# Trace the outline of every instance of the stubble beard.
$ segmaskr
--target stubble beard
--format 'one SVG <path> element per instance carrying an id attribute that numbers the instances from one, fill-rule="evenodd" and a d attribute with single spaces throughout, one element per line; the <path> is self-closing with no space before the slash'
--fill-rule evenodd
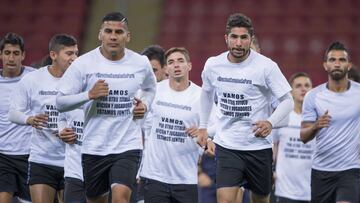
<path id="1" fill-rule="evenodd" d="M 348 70 L 346 69 L 342 71 L 341 72 L 341 73 L 337 71 L 332 71 L 328 73 L 332 80 L 337 81 L 339 81 L 345 78 L 348 72 Z"/>

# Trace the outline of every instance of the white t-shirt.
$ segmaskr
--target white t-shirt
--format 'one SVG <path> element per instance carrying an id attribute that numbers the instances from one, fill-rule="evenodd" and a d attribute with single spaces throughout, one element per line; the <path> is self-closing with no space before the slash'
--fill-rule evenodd
<path id="1" fill-rule="evenodd" d="M 58 87 L 59 92 L 64 95 L 73 95 L 90 90 L 99 79 L 104 79 L 109 86 L 109 96 L 90 101 L 84 104 L 84 110 L 85 114 L 84 121 L 84 137 L 82 151 L 83 154 L 103 155 L 116 154 L 135 149 L 142 149 L 141 134 L 139 123 L 134 121 L 132 112 L 134 107 L 134 96 L 139 89 L 146 90 L 153 89 L 153 95 L 155 94 L 156 82 L 155 77 L 150 64 L 146 56 L 142 56 L 130 50 L 125 49 L 125 54 L 123 58 L 117 61 L 112 61 L 107 59 L 100 53 L 100 49 L 97 48 L 81 56 L 74 61 L 63 76 Z M 145 101 L 151 104 L 152 99 Z"/>
<path id="2" fill-rule="evenodd" d="M 249 57 L 244 61 L 240 63 L 232 63 L 227 59 L 228 51 L 217 56 L 209 58 L 206 63 L 202 75 L 203 84 L 202 88 L 206 91 L 215 90 L 218 98 L 218 128 L 214 140 L 214 142 L 226 148 L 236 150 L 259 150 L 273 147 L 272 146 L 270 137 L 264 138 L 258 138 L 254 136 L 253 129 L 253 123 L 260 120 L 266 120 L 271 114 L 271 96 L 277 99 L 288 93 L 291 89 L 287 81 L 281 72 L 277 64 L 270 59 L 256 52 L 251 51 Z"/>
<path id="3" fill-rule="evenodd" d="M 301 114 L 297 114 L 296 112 L 292 111 L 289 116 L 289 122 L 287 126 L 274 131 L 273 134 L 274 142 L 279 142 L 277 156 L 275 190 L 275 195 L 295 200 L 310 201 L 311 199 L 311 187 L 310 189 L 311 171 L 312 159 L 315 147 L 315 142 L 311 141 L 305 144 L 300 139 Z"/>
<path id="4" fill-rule="evenodd" d="M 29 161 L 37 163 L 55 166 L 62 167 L 64 163 L 65 145 L 58 136 L 58 132 L 57 121 L 59 113 L 56 108 L 55 103 L 57 92 L 56 88 L 60 78 L 53 77 L 48 70 L 48 67 L 43 67 L 38 70 L 29 73 L 20 80 L 18 84 L 18 89 L 12 93 L 11 98 L 12 104 L 11 102 L 10 108 L 22 112 L 26 112 L 30 111 L 30 115 L 44 114 L 48 114 L 49 116 L 47 127 L 40 130 L 33 128 L 31 139 L 31 147 Z"/>
<path id="5" fill-rule="evenodd" d="M 19 125 L 9 121 L 8 116 L 10 104 L 11 102 L 10 97 L 10 93 L 18 89 L 17 84 L 20 79 L 25 75 L 30 72 L 36 70 L 31 67 L 27 67 L 25 66 L 21 75 L 13 78 L 0 76 L 0 153 L 10 155 L 26 155 L 30 153 L 30 139 L 32 130 L 31 126 Z"/>
<path id="6" fill-rule="evenodd" d="M 360 133 L 360 84 L 352 81 L 350 81 L 350 87 L 347 91 L 339 93 L 331 91 L 323 84 L 315 88 L 306 94 L 304 101 L 302 113 L 302 120 L 305 121 L 315 122 L 327 109 L 331 117 L 330 126 L 319 130 L 315 136 L 316 146 L 312 168 L 323 171 L 342 171 L 354 168 L 360 168 L 360 149 L 359 145 Z"/>
<path id="7" fill-rule="evenodd" d="M 76 178 L 83 181 L 83 173 L 81 159 L 81 149 L 83 138 L 84 113 L 83 109 L 76 109 L 71 111 L 67 112 L 60 113 L 59 118 L 59 122 L 66 122 L 66 127 L 72 128 L 73 131 L 77 134 L 77 138 L 74 144 L 66 144 L 65 152 L 64 173 L 64 177 L 69 177 Z M 59 131 L 63 130 L 59 128 Z"/>
<path id="8" fill-rule="evenodd" d="M 195 127 L 199 125 L 200 96 L 201 92 L 201 88 L 193 83 L 185 90 L 180 92 L 170 88 L 168 79 L 158 83 L 158 88 L 151 111 L 152 126 L 150 135 L 147 139 L 144 162 L 139 176 L 170 184 L 197 184 L 197 164 L 199 157 L 199 147 L 194 139 L 189 136 L 185 131 L 186 128 Z"/>

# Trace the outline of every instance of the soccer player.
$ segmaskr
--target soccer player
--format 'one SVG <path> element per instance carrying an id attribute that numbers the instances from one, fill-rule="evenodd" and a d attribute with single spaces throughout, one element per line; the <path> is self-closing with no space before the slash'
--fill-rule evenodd
<path id="1" fill-rule="evenodd" d="M 18 81 L 26 74 L 34 70 L 33 68 L 21 65 L 25 57 L 24 41 L 23 41 L 22 37 L 14 33 L 7 33 L 4 38 L 0 42 L 0 58 L 2 62 L 2 69 L 0 69 L 0 142 L 0 202 L 5 203 L 11 203 L 13 196 L 16 196 L 22 200 L 31 202 L 29 189 L 26 181 L 27 177 L 28 159 L 30 151 L 30 144 L 31 127 L 29 126 L 20 125 L 10 122 L 8 118 L 9 107 L 11 102 L 10 97 L 10 93 L 16 89 Z"/>
<path id="2" fill-rule="evenodd" d="M 10 108 L 9 119 L 14 122 L 23 125 L 30 125 L 34 128 L 31 137 L 31 148 L 29 160 L 29 181 L 32 202 L 37 203 L 46 203 L 53 202 L 55 197 L 56 191 L 60 191 L 59 201 L 63 200 L 61 191 L 64 189 L 63 169 L 64 163 L 64 143 L 58 138 L 58 129 L 57 125 L 58 113 L 55 103 L 57 92 L 56 88 L 60 79 L 68 67 L 75 59 L 78 53 L 77 42 L 75 38 L 69 35 L 63 34 L 59 34 L 52 37 L 49 44 L 49 50 L 52 63 L 50 66 L 46 66 L 30 73 L 25 76 L 20 80 L 18 88 L 14 91 L 11 97 L 12 102 Z"/>
<path id="3" fill-rule="evenodd" d="M 158 83 L 168 78 L 167 77 L 165 67 L 165 51 L 161 46 L 157 45 L 153 45 L 146 47 L 141 53 L 141 55 L 146 55 L 149 60 Z M 144 180 L 140 178 L 139 173 L 138 171 L 137 177 L 137 181 L 131 196 L 131 201 L 129 202 L 137 202 L 139 203 L 144 202 Z M 149 134 L 149 129 L 145 129 L 144 126 L 146 126 L 151 125 L 152 121 L 149 119 L 142 119 L 137 123 L 142 126 L 143 144 L 144 145 L 141 160 L 139 172 L 141 168 L 143 163 L 144 158 L 143 157 L 145 153 L 146 149 L 146 140 Z M 140 90 L 137 94 L 142 94 Z M 149 123 L 144 123 L 147 122 Z"/>
<path id="4" fill-rule="evenodd" d="M 301 118 L 302 106 L 305 95 L 312 87 L 312 83 L 309 77 L 306 73 L 300 72 L 290 76 L 289 82 L 292 88 L 291 92 L 294 100 L 294 109 L 290 114 L 287 126 L 273 131 L 274 148 L 276 163 L 276 176 L 275 187 L 276 203 L 309 203 L 311 198 L 310 185 L 310 181 L 312 158 L 315 147 L 315 142 L 311 141 L 305 144 L 301 142 L 300 137 Z"/>
<path id="5" fill-rule="evenodd" d="M 311 202 L 316 203 L 325 203 L 329 202 L 346 203 L 358 203 L 360 159 L 360 149 L 359 145 L 360 135 L 360 101 L 360 84 L 348 79 L 348 72 L 352 65 L 350 61 L 350 56 L 348 51 L 342 43 L 334 42 L 329 47 L 325 53 L 323 65 L 328 75 L 328 81 L 320 85 L 312 90 L 305 96 L 302 113 L 301 139 L 305 144 L 315 138 L 316 146 L 313 161 L 311 175 Z"/>
<path id="6" fill-rule="evenodd" d="M 218 128 L 214 140 L 216 144 L 217 163 L 216 167 L 217 197 L 219 203 L 234 202 L 239 188 L 245 179 L 248 183 L 253 202 L 268 202 L 271 189 L 272 163 L 272 146 L 271 139 L 267 137 L 273 128 L 277 126 L 290 112 L 293 108 L 293 100 L 290 94 L 291 88 L 275 62 L 268 58 L 250 49 L 251 42 L 255 33 L 250 19 L 242 14 L 237 13 L 231 15 L 228 19 L 226 27 L 225 40 L 228 47 L 228 51 L 207 60 L 202 74 L 203 86 L 202 85 L 200 131 L 201 145 L 207 141 L 206 128 L 213 101 L 213 93 L 216 92 L 219 101 L 218 108 L 220 112 L 218 116 Z M 270 103 L 271 96 L 280 101 L 275 112 L 271 112 Z"/>
<path id="7" fill-rule="evenodd" d="M 152 66 L 153 71 L 156 77 L 157 82 L 159 82 L 167 78 L 166 74 L 165 65 L 165 56 L 164 58 L 165 51 L 161 46 L 157 45 L 151 45 L 143 50 L 141 53 L 143 55 L 147 56 Z"/>
<path id="8" fill-rule="evenodd" d="M 143 165 L 140 174 L 141 178 L 145 178 L 145 202 L 153 203 L 162 202 L 175 202 L 192 203 L 197 202 L 198 198 L 197 191 L 197 165 L 199 157 L 199 147 L 196 141 L 192 137 L 197 136 L 199 120 L 200 102 L 200 98 L 201 88 L 189 80 L 189 72 L 192 68 L 188 51 L 184 48 L 178 47 L 174 47 L 165 52 L 165 57 L 169 75 L 169 80 L 164 80 L 158 84 L 158 90 L 148 118 L 152 120 L 150 135 L 146 142 L 147 148 L 145 152 Z"/>
<path id="9" fill-rule="evenodd" d="M 87 202 L 107 202 L 110 188 L 112 202 L 128 202 L 131 194 L 138 168 L 142 146 L 140 126 L 133 120 L 143 117 L 153 100 L 156 89 L 156 80 L 150 63 L 146 56 L 142 56 L 124 47 L 130 41 L 130 33 L 127 20 L 120 12 L 112 12 L 104 16 L 98 37 L 101 42 L 101 46 L 79 57 L 70 67 L 61 80 L 59 87 L 59 94 L 57 100 L 58 111 L 69 111 L 84 105 L 84 136 L 82 148 L 82 161 Z M 133 96 L 140 90 L 142 91 L 141 100 Z"/>
<path id="10" fill-rule="evenodd" d="M 65 150 L 64 173 L 65 182 L 64 197 L 64 202 L 86 203 L 85 188 L 83 178 L 83 174 L 81 162 L 81 149 L 83 136 L 84 113 L 82 107 L 74 110 L 67 112 L 60 113 L 58 120 L 59 136 L 66 144 Z"/>

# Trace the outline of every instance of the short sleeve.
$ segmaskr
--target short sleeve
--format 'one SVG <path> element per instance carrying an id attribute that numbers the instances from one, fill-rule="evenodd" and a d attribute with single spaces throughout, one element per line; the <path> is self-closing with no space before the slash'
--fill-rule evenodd
<path id="1" fill-rule="evenodd" d="M 316 121 L 318 116 L 317 113 L 315 104 L 314 100 L 315 95 L 314 92 L 308 92 L 305 96 L 303 103 L 302 110 L 302 121 L 307 121 L 314 122 Z"/>

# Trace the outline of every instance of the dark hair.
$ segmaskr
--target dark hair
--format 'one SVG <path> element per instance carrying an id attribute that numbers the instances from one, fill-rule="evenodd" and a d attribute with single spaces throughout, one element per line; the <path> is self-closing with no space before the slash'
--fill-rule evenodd
<path id="1" fill-rule="evenodd" d="M 68 47 L 77 45 L 77 40 L 73 36 L 66 34 L 55 34 L 51 39 L 49 43 L 49 52 L 52 51 L 58 52 L 65 47 Z"/>
<path id="2" fill-rule="evenodd" d="M 22 37 L 15 33 L 7 33 L 4 38 L 0 41 L 0 49 L 2 52 L 6 44 L 17 45 L 19 45 L 21 51 L 24 52 L 24 41 Z"/>
<path id="3" fill-rule="evenodd" d="M 231 15 L 230 15 L 227 21 L 226 26 L 226 34 L 229 34 L 232 28 L 237 27 L 243 27 L 247 29 L 251 37 L 252 36 L 254 35 L 254 29 L 250 18 L 241 13 L 235 13 Z"/>
<path id="4" fill-rule="evenodd" d="M 309 75 L 307 73 L 303 72 L 298 72 L 296 73 L 295 73 L 292 75 L 290 77 L 288 81 L 289 81 L 290 86 L 292 86 L 295 79 L 301 77 L 305 77 L 310 79 Z"/>
<path id="5" fill-rule="evenodd" d="M 348 72 L 348 78 L 356 82 L 360 82 L 360 71 L 357 67 L 353 65 L 351 69 Z"/>
<path id="6" fill-rule="evenodd" d="M 121 13 L 119 12 L 112 12 L 108 13 L 103 17 L 102 22 L 103 24 L 106 21 L 118 21 L 123 22 L 127 25 L 128 25 L 128 21 L 126 17 Z"/>
<path id="7" fill-rule="evenodd" d="M 345 45 L 339 42 L 333 42 L 325 52 L 324 59 L 324 61 L 327 61 L 329 52 L 333 50 L 337 50 L 344 51 L 346 52 L 348 56 L 348 60 L 350 61 L 350 56 L 348 51 L 345 47 Z"/>
<path id="8" fill-rule="evenodd" d="M 173 53 L 178 52 L 182 53 L 184 55 L 187 62 L 190 62 L 190 58 L 189 53 L 187 49 L 183 47 L 173 47 L 171 48 L 165 52 L 165 59 L 167 62 L 167 59 L 169 56 L 170 55 Z"/>
<path id="9" fill-rule="evenodd" d="M 146 57 L 150 60 L 156 60 L 160 62 L 161 67 L 164 67 L 165 63 L 165 55 L 164 57 L 165 51 L 161 46 L 157 45 L 152 45 L 144 49 L 141 53 L 143 55 L 148 56 Z"/>

